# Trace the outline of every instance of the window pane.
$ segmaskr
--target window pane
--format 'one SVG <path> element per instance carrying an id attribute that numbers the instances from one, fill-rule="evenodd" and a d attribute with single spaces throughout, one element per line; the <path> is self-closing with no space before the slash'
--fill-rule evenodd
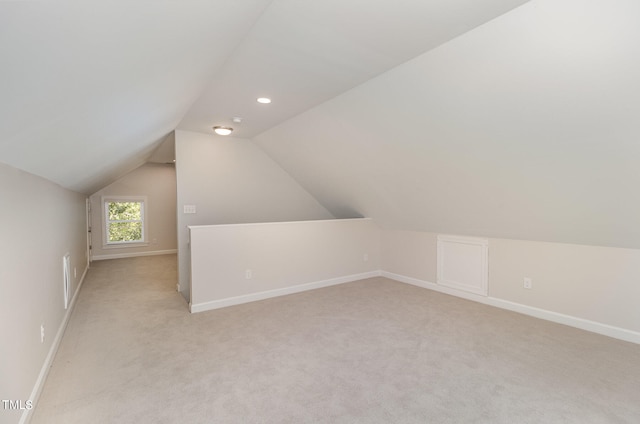
<path id="1" fill-rule="evenodd" d="M 109 221 L 120 220 L 141 220 L 141 202 L 108 202 L 109 214 Z"/>
<path id="2" fill-rule="evenodd" d="M 123 222 L 119 223 L 109 223 L 109 242 L 141 241 L 142 241 L 142 222 Z"/>

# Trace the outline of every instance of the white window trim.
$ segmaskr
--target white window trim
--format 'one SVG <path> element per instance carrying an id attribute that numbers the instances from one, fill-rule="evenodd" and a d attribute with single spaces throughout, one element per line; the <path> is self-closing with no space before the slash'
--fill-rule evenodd
<path id="1" fill-rule="evenodd" d="M 101 196 L 102 220 L 102 226 L 103 236 L 102 245 L 103 249 L 113 249 L 137 247 L 143 247 L 148 245 L 147 212 L 148 207 L 147 196 Z M 108 242 L 108 230 L 107 225 L 108 221 L 107 216 L 108 211 L 106 207 L 107 202 L 142 202 L 142 241 L 120 242 Z"/>

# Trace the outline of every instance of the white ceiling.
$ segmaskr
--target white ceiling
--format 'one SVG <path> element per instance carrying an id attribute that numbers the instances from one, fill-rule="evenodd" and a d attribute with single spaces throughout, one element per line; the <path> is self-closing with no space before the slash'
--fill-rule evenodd
<path id="1" fill-rule="evenodd" d="M 407 0 L 399 1 L 377 0 L 274 0 L 235 50 L 179 124 L 178 128 L 209 133 L 214 125 L 233 126 L 235 137 L 250 138 L 379 74 L 443 43 L 527 1 L 525 0 Z M 271 97 L 274 102 L 268 106 L 260 105 L 254 100 L 261 96 Z M 237 116 L 244 118 L 241 125 L 234 124 L 231 119 Z"/>
<path id="2" fill-rule="evenodd" d="M 74 190 L 91 193 L 144 162 L 158 142 L 175 128 L 180 120 L 269 4 L 268 0 L 217 0 L 206 2 L 200 1 L 160 2 L 136 1 L 80 2 L 74 1 L 0 2 L 0 150 L 0 161 L 46 178 Z"/>
<path id="3" fill-rule="evenodd" d="M 407 0 L 398 2 L 363 0 L 227 0 L 164 2 L 137 1 L 81 2 L 41 1 L 0 2 L 0 161 L 40 176 L 79 192 L 92 193 L 147 160 L 161 141 L 176 128 L 208 132 L 212 125 L 225 123 L 235 115 L 245 119 L 234 135 L 249 138 L 277 125 L 369 79 L 526 2 L 522 0 Z M 255 103 L 256 96 L 272 96 L 274 103 L 265 107 Z"/>
<path id="4" fill-rule="evenodd" d="M 640 2 L 631 0 L 535 0 L 379 76 L 261 134 L 253 139 L 337 218 L 361 215 L 373 217 L 382 228 L 634 248 L 640 248 L 640 24 Z"/>
<path id="5" fill-rule="evenodd" d="M 640 2 L 634 0 L 419 0 L 390 1 L 372 0 L 217 0 L 85 2 L 52 0 L 0 2 L 0 161 L 78 191 L 91 194 L 146 161 L 170 161 L 174 128 L 210 133 L 212 125 L 228 124 L 233 116 L 243 117 L 233 136 L 253 139 L 331 213 L 339 217 L 362 215 L 373 217 L 384 228 L 640 248 L 640 197 L 636 189 L 640 184 Z M 255 97 L 272 96 L 272 105 L 257 105 Z"/>

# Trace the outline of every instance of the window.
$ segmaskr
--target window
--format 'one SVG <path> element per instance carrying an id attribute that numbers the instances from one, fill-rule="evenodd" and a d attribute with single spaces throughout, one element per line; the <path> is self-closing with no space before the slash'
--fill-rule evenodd
<path id="1" fill-rule="evenodd" d="M 114 245 L 139 244 L 146 242 L 145 233 L 145 207 L 146 199 L 142 197 L 132 197 L 130 198 L 103 198 L 105 225 L 105 245 Z"/>

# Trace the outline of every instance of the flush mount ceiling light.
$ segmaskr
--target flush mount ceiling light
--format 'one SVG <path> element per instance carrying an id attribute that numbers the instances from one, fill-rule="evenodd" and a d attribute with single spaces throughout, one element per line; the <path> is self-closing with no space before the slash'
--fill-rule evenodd
<path id="1" fill-rule="evenodd" d="M 267 104 L 271 103 L 271 98 L 261 97 L 257 99 L 257 102 L 263 104 Z"/>
<path id="2" fill-rule="evenodd" d="M 216 134 L 225 136 L 231 134 L 231 133 L 233 130 L 233 128 L 224 126 L 214 126 L 213 129 Z"/>

